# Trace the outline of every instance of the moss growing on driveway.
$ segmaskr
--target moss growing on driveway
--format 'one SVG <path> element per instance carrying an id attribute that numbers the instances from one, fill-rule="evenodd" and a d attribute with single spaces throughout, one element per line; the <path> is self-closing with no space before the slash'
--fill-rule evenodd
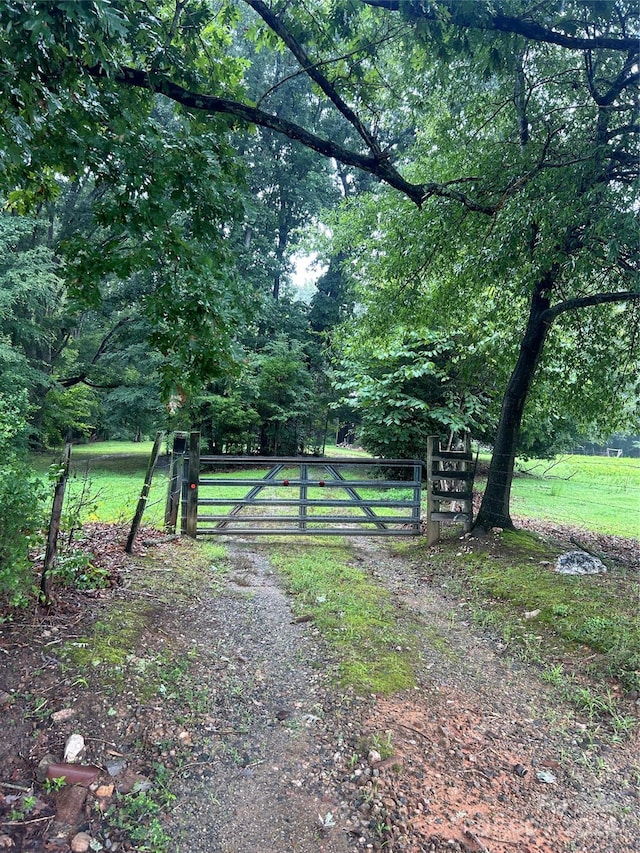
<path id="1" fill-rule="evenodd" d="M 386 694 L 413 686 L 415 678 L 411 661 L 415 643 L 407 626 L 399 621 L 398 614 L 388 591 L 370 577 L 353 559 L 353 552 L 346 546 L 312 542 L 308 539 L 303 543 L 277 545 L 269 550 L 269 559 L 285 579 L 288 591 L 297 597 L 293 608 L 300 618 L 310 617 L 339 657 L 339 678 L 342 686 L 352 686 L 356 691 Z"/>

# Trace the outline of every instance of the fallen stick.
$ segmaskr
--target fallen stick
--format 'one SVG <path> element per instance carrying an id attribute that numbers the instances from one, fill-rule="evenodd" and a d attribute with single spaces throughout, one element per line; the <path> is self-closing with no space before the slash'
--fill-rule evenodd
<path id="1" fill-rule="evenodd" d="M 32 786 L 27 787 L 22 785 L 1 781 L 0 782 L 0 787 L 8 788 L 12 790 L 15 790 L 23 792 L 28 792 L 31 790 Z"/>
<path id="2" fill-rule="evenodd" d="M 479 847 L 480 853 L 491 853 L 488 849 L 482 842 L 479 837 L 469 830 L 467 829 L 464 834 L 469 838 Z"/>

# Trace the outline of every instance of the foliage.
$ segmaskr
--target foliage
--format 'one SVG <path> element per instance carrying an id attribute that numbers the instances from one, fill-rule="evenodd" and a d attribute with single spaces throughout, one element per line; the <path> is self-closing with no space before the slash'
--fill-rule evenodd
<path id="1" fill-rule="evenodd" d="M 166 784 L 166 772 L 159 764 L 156 769 L 157 779 L 151 790 L 135 790 L 128 794 L 119 796 L 116 802 L 107 812 L 108 823 L 122 831 L 141 853 L 166 853 L 170 848 L 171 840 L 164 828 L 162 819 L 163 815 L 175 799 L 175 795 L 170 792 Z"/>
<path id="2" fill-rule="evenodd" d="M 465 382 L 464 350 L 460 351 L 456 341 L 434 332 L 396 328 L 382 339 L 372 339 L 361 326 L 359 335 L 354 324 L 350 324 L 344 337 L 343 350 L 335 376 L 335 384 L 345 395 L 342 402 L 350 406 L 359 418 L 358 442 L 376 456 L 391 458 L 426 458 L 428 435 L 447 437 L 477 428 L 486 414 L 486 403 L 483 398 L 481 373 L 475 376 L 473 386 Z"/>
<path id="3" fill-rule="evenodd" d="M 39 438 L 46 447 L 58 447 L 66 440 L 72 440 L 87 439 L 96 427 L 96 417 L 98 413 L 98 401 L 94 391 L 84 386 L 79 385 L 68 389 L 53 388 L 47 392 L 43 404 L 41 416 Z"/>
<path id="4" fill-rule="evenodd" d="M 203 424 L 212 452 L 220 453 L 224 452 L 242 454 L 250 451 L 254 445 L 255 431 L 260 421 L 260 416 L 253 406 L 254 394 L 249 398 L 243 394 L 243 387 L 238 383 L 225 394 L 204 394 L 200 403 L 206 418 Z"/>
<path id="5" fill-rule="evenodd" d="M 417 327 L 454 334 L 486 357 L 496 447 L 480 516 L 484 526 L 509 525 L 510 486 L 522 423 L 540 417 L 551 429 L 565 418 L 623 430 L 636 401 L 632 381 L 638 312 L 615 307 L 638 303 L 636 206 L 638 8 L 624 0 L 597 3 L 575 0 L 535 6 L 512 0 L 499 10 L 494 3 L 353 3 L 267 4 L 257 0 L 226 0 L 216 7 L 194 0 L 151 8 L 132 2 L 4 4 L 0 16 L 1 136 L 0 172 L 14 211 L 33 210 L 60 191 L 58 176 L 89 175 L 96 192 L 92 237 L 66 240 L 70 288 L 93 303 L 108 277 L 148 272 L 152 285 L 142 301 L 167 394 L 185 371 L 194 379 L 219 375 L 233 363 L 237 328 L 246 321 L 246 300 L 260 306 L 269 280 L 277 297 L 296 226 L 310 221 L 327 189 L 323 168 L 314 168 L 299 144 L 336 163 L 336 183 L 346 198 L 366 183 L 370 192 L 366 249 L 385 269 L 371 284 L 381 288 L 380 316 L 394 322 L 413 310 Z M 245 228 L 240 173 L 228 138 L 252 168 L 259 164 L 266 180 L 254 188 L 254 207 L 270 222 L 256 242 L 267 262 L 262 277 L 250 249 L 253 228 Z M 246 288 L 233 270 L 230 248 L 240 252 L 244 237 Z M 282 329 L 259 322 L 257 352 Z M 238 126 L 258 128 L 253 138 L 236 134 Z M 583 323 L 572 318 L 587 317 L 587 347 L 582 346 Z M 308 207 L 295 182 L 308 188 Z M 393 200 L 379 185 L 394 188 Z"/>
<path id="6" fill-rule="evenodd" d="M 81 590 L 93 590 L 109 586 L 109 573 L 106 569 L 96 566 L 92 563 L 93 555 L 76 550 L 57 555 L 56 563 L 53 572 L 53 579 L 55 584 Z"/>
<path id="7" fill-rule="evenodd" d="M 49 367 L 52 353 L 58 349 L 67 319 L 63 283 L 59 274 L 59 266 L 50 247 L 33 241 L 33 236 L 37 226 L 37 219 L 0 213 L 0 383 L 3 388 L 24 389 L 29 391 L 30 403 L 35 404 L 44 397 L 50 385 Z"/>
<path id="8" fill-rule="evenodd" d="M 28 410 L 25 392 L 19 392 L 9 398 L 0 392 L 0 505 L 2 509 L 0 516 L 0 602 L 13 607 L 26 604 L 33 587 L 33 579 L 29 557 L 29 549 L 36 541 L 41 521 L 42 504 L 45 494 L 43 484 L 29 472 L 24 453 L 28 429 L 26 418 Z"/>

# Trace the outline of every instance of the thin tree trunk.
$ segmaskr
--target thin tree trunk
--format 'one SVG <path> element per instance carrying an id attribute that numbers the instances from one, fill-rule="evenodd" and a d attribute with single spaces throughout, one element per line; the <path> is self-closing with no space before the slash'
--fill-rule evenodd
<path id="1" fill-rule="evenodd" d="M 509 380 L 503 400 L 486 487 L 478 515 L 473 527 L 488 530 L 493 527 L 514 528 L 510 515 L 510 496 L 515 460 L 524 408 L 540 357 L 543 351 L 550 325 L 542 315 L 549 308 L 550 300 L 549 295 L 554 276 L 551 272 L 537 288 L 532 299 L 526 331 L 521 344 L 518 359 Z"/>

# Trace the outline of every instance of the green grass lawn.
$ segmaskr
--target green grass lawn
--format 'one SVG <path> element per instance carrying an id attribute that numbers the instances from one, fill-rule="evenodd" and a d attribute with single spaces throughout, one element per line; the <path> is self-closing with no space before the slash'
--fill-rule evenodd
<path id="1" fill-rule="evenodd" d="M 519 461 L 513 484 L 511 509 L 514 516 L 542 519 L 580 527 L 607 534 L 634 537 L 640 535 L 640 460 L 626 457 L 618 458 L 579 456 L 565 456 L 550 460 Z M 83 518 L 104 521 L 127 521 L 132 517 L 143 482 L 144 474 L 153 442 L 117 442 L 113 441 L 74 446 L 72 454 L 72 475 L 69 487 L 70 496 L 77 495 L 84 489 L 88 498 Z M 155 473 L 144 523 L 162 525 L 164 511 L 163 503 L 167 485 L 165 467 Z M 43 454 L 33 457 L 34 465 L 44 475 L 56 454 Z M 328 446 L 327 453 L 338 458 L 352 456 L 366 458 L 367 454 Z M 228 497 L 241 497 L 247 489 L 241 487 L 223 492 Z M 244 470 L 215 476 L 235 477 L 248 476 Z M 363 497 L 380 497 L 379 492 L 362 490 Z M 477 479 L 476 488 L 484 489 L 485 480 Z M 318 490 L 312 490 L 309 497 L 321 496 Z M 254 473 L 259 477 L 265 473 L 265 469 Z M 282 476 L 294 476 L 296 472 L 290 471 Z M 331 489 L 337 497 L 341 492 Z"/>
<path id="2" fill-rule="evenodd" d="M 145 473 L 154 442 L 97 442 L 93 444 L 74 446 L 72 450 L 71 467 L 65 500 L 65 513 L 70 514 L 78 509 L 81 520 L 121 523 L 131 522 L 143 486 Z M 159 527 L 163 526 L 167 483 L 167 470 L 160 469 L 155 472 L 144 516 L 143 523 Z M 60 456 L 54 453 L 33 455 L 32 462 L 37 472 L 45 476 L 51 464 Z"/>
<path id="3" fill-rule="evenodd" d="M 582 527 L 597 532 L 636 538 L 640 533 L 640 459 L 581 456 L 559 456 L 554 460 L 531 460 L 517 464 L 519 474 L 513 480 L 511 508 L 513 515 L 554 521 L 558 523 Z"/>

